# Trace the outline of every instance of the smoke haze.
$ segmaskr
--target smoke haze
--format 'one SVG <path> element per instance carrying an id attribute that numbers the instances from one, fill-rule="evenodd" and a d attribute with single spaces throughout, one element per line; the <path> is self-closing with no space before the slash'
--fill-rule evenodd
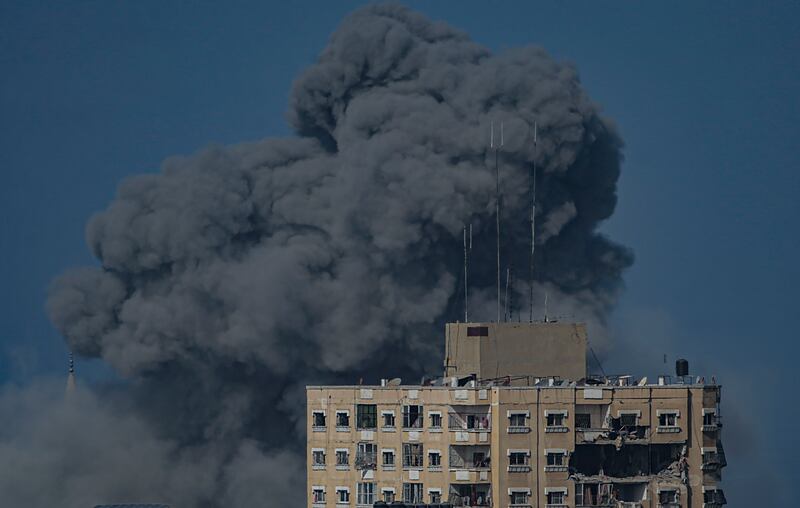
<path id="1" fill-rule="evenodd" d="M 457 30 L 402 7 L 381 5 L 364 8 L 346 18 L 318 59 L 292 85 L 288 118 L 297 135 L 226 147 L 212 147 L 192 156 L 167 159 L 160 173 L 135 176 L 123 182 L 108 208 L 92 217 L 86 228 L 87 241 L 100 266 L 70 270 L 53 282 L 46 305 L 52 321 L 78 356 L 104 359 L 127 380 L 125 386 L 94 393 L 81 388 L 66 404 L 50 386 L 3 393 L 2 416 L 12 424 L 0 432 L 3 456 L 16 457 L 25 465 L 13 474 L 0 473 L 0 489 L 10 505 L 88 506 L 98 502 L 157 501 L 184 507 L 242 506 L 255 502 L 299 508 L 305 502 L 304 389 L 306 384 L 347 383 L 401 375 L 413 382 L 423 373 L 440 373 L 443 322 L 463 317 L 462 227 L 472 224 L 474 245 L 470 269 L 471 319 L 494 319 L 494 156 L 488 148 L 490 122 L 504 122 L 505 148 L 500 152 L 504 265 L 515 269 L 514 313 L 527 319 L 527 279 L 533 123 L 539 125 L 537 244 L 535 293 L 537 314 L 546 290 L 555 310 L 590 323 L 595 348 L 603 350 L 603 325 L 620 289 L 622 271 L 632 263 L 632 253 L 595 232 L 599 223 L 614 212 L 622 139 L 582 89 L 575 69 L 530 46 L 493 54 Z"/>

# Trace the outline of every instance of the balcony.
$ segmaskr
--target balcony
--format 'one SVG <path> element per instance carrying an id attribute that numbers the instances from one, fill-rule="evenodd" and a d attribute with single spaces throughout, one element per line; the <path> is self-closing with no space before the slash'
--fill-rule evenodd
<path id="1" fill-rule="evenodd" d="M 531 466 L 528 464 L 520 464 L 516 465 L 509 465 L 507 469 L 508 473 L 527 473 L 531 471 Z"/>
<path id="2" fill-rule="evenodd" d="M 657 433 L 662 434 L 676 433 L 680 433 L 681 432 L 681 428 L 677 426 L 658 426 L 657 429 Z"/>
<path id="3" fill-rule="evenodd" d="M 552 426 L 546 426 L 545 429 L 545 433 L 565 433 L 569 432 L 569 430 L 567 426 L 561 425 L 554 425 Z M 560 505 L 552 505 L 553 506 L 562 506 Z M 547 505 L 547 506 L 551 506 L 551 505 Z"/>

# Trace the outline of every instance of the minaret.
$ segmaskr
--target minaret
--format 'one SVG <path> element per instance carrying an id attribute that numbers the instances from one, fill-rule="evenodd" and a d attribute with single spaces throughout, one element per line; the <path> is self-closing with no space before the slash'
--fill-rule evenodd
<path id="1" fill-rule="evenodd" d="M 69 365 L 68 376 L 66 386 L 66 395 L 69 396 L 74 393 L 75 389 L 74 361 L 73 354 L 70 350 L 69 357 Z"/>

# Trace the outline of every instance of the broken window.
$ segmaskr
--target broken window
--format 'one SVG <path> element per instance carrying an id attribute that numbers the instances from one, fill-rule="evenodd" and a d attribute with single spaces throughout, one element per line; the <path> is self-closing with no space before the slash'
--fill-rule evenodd
<path id="1" fill-rule="evenodd" d="M 349 413 L 345 411 L 336 411 L 336 427 L 345 428 L 349 427 Z"/>
<path id="2" fill-rule="evenodd" d="M 682 444 L 668 444 L 664 443 L 646 446 L 632 445 L 619 448 L 612 444 L 578 444 L 569 456 L 568 466 L 579 474 L 587 476 L 595 476 L 601 474 L 616 477 L 629 477 L 633 476 L 668 473 L 672 476 L 679 474 L 679 462 L 681 458 Z"/>
<path id="3" fill-rule="evenodd" d="M 367 443 L 363 442 L 358 444 L 357 455 L 356 460 L 358 465 L 363 467 L 366 466 L 374 466 L 377 462 L 377 445 L 374 443 Z"/>
<path id="4" fill-rule="evenodd" d="M 349 452 L 346 450 L 336 450 L 336 466 L 349 466 Z"/>
<path id="5" fill-rule="evenodd" d="M 429 414 L 430 418 L 430 428 L 433 429 L 440 429 L 442 426 L 442 417 L 441 413 L 431 413 Z"/>
<path id="6" fill-rule="evenodd" d="M 349 488 L 345 487 L 336 487 L 337 499 L 337 504 L 349 504 L 350 500 L 349 492 Z"/>
<path id="7" fill-rule="evenodd" d="M 312 416 L 313 414 L 313 419 L 312 426 L 316 428 L 323 428 L 326 426 L 325 415 L 324 411 L 313 411 Z"/>
<path id="8" fill-rule="evenodd" d="M 658 501 L 659 505 L 667 506 L 676 505 L 680 506 L 679 495 L 679 491 L 676 489 L 661 489 L 658 493 Z"/>
<path id="9" fill-rule="evenodd" d="M 403 502 L 408 503 L 423 503 L 423 494 L 422 490 L 423 486 L 421 483 L 403 483 Z"/>
<path id="10" fill-rule="evenodd" d="M 578 429 L 586 429 L 591 428 L 591 415 L 587 413 L 576 413 L 575 418 L 575 427 Z"/>
<path id="11" fill-rule="evenodd" d="M 382 455 L 382 463 L 384 467 L 388 466 L 393 467 L 395 466 L 395 455 L 394 450 L 383 450 Z"/>
<path id="12" fill-rule="evenodd" d="M 423 408 L 419 405 L 405 405 L 403 408 L 403 428 L 422 428 L 422 420 Z"/>
<path id="13" fill-rule="evenodd" d="M 357 483 L 357 505 L 372 505 L 375 501 L 375 483 L 369 482 L 364 483 Z"/>
<path id="14" fill-rule="evenodd" d="M 711 507 L 721 506 L 727 503 L 726 499 L 722 490 L 720 489 L 704 489 L 703 496 L 705 505 Z"/>
<path id="15" fill-rule="evenodd" d="M 621 427 L 634 427 L 638 425 L 638 413 L 620 413 L 620 423 Z"/>
<path id="16" fill-rule="evenodd" d="M 312 487 L 312 502 L 316 504 L 317 503 L 321 504 L 325 503 L 325 489 L 322 487 Z"/>
<path id="17" fill-rule="evenodd" d="M 325 466 L 325 454 L 324 450 L 312 450 L 312 466 L 323 467 Z"/>
<path id="18" fill-rule="evenodd" d="M 659 420 L 659 427 L 673 427 L 677 426 L 677 413 L 671 412 L 663 412 L 658 416 Z"/>
<path id="19" fill-rule="evenodd" d="M 561 491 L 551 491 L 546 494 L 547 500 L 547 505 L 561 505 L 565 504 L 565 492 Z"/>
<path id="20" fill-rule="evenodd" d="M 528 465 L 528 459 L 529 453 L 522 451 L 514 451 L 509 453 L 509 464 L 513 466 L 523 466 Z"/>
<path id="21" fill-rule="evenodd" d="M 423 445 L 420 443 L 403 443 L 403 467 L 423 467 Z"/>
<path id="22" fill-rule="evenodd" d="M 356 409 L 357 423 L 357 429 L 373 429 L 377 428 L 377 405 L 371 404 L 358 404 Z"/>
<path id="23" fill-rule="evenodd" d="M 474 469 L 475 468 L 485 468 L 489 465 L 487 456 L 485 452 L 473 452 L 472 459 Z"/>
<path id="24" fill-rule="evenodd" d="M 576 506 L 600 506 L 609 502 L 609 495 L 608 495 L 610 484 L 602 485 L 605 489 L 601 488 L 601 484 L 595 483 L 577 483 L 575 488 Z"/>
<path id="25" fill-rule="evenodd" d="M 394 428 L 395 426 L 395 416 L 394 412 L 384 412 L 382 413 L 383 419 L 383 427 L 386 428 Z"/>

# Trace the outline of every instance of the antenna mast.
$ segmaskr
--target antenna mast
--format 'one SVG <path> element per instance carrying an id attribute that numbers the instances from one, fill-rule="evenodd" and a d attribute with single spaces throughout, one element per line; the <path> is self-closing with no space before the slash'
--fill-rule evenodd
<path id="1" fill-rule="evenodd" d="M 500 197 L 499 174 L 499 149 L 503 146 L 504 142 L 503 123 L 500 123 L 500 139 L 499 144 L 495 144 L 493 121 L 491 124 L 491 136 L 490 145 L 495 151 L 495 165 L 496 187 L 496 265 L 496 277 L 497 299 L 496 309 L 497 313 L 497 322 L 500 322 L 500 263 Z"/>
<path id="2" fill-rule="evenodd" d="M 534 125 L 534 132 L 533 136 L 534 150 L 533 161 L 531 173 L 532 194 L 531 215 L 530 219 L 531 227 L 531 241 L 529 275 L 529 281 L 530 297 L 529 301 L 530 309 L 530 315 L 529 319 L 532 324 L 533 320 L 533 305 L 534 283 L 534 260 L 535 238 L 535 224 L 536 202 L 536 168 L 537 146 L 537 124 L 535 120 Z"/>
<path id="3" fill-rule="evenodd" d="M 464 257 L 464 309 L 465 323 L 469 323 L 468 316 L 468 254 L 472 248 L 472 226 L 470 223 L 469 230 L 469 243 L 467 240 L 467 228 L 465 224 L 463 231 Z"/>

